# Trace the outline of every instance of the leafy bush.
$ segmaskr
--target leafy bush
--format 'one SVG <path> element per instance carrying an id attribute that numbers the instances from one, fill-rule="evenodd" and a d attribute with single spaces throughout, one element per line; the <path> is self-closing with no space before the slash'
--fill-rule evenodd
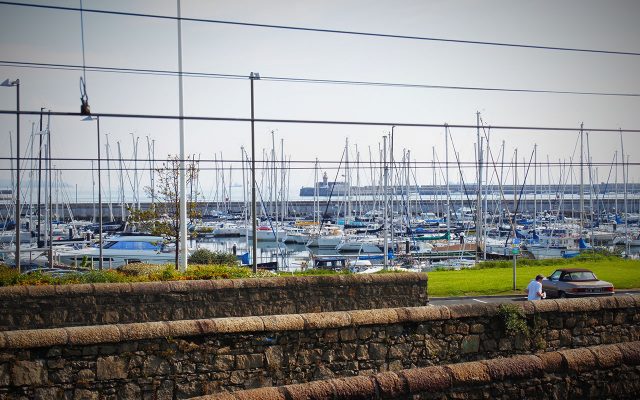
<path id="1" fill-rule="evenodd" d="M 184 275 L 184 279 L 224 279 L 245 278 L 253 277 L 252 270 L 249 268 L 236 266 L 232 267 L 220 265 L 199 265 L 189 268 Z"/>
<path id="2" fill-rule="evenodd" d="M 228 253 L 220 252 L 216 252 L 203 248 L 201 248 L 194 251 L 189 257 L 188 262 L 192 264 L 207 265 L 221 265 L 234 266 L 239 264 L 235 255 Z"/>
<path id="3" fill-rule="evenodd" d="M 141 263 L 132 263 L 118 268 L 119 271 L 124 274 L 130 276 L 147 276 L 156 273 L 160 272 L 167 268 L 167 265 L 160 265 Z M 174 265 L 170 265 L 170 267 L 175 269 Z"/>
<path id="4" fill-rule="evenodd" d="M 504 330 L 506 334 L 511 335 L 524 334 L 527 338 L 529 335 L 529 327 L 528 327 L 525 315 L 522 309 L 512 304 L 501 304 L 498 309 L 498 314 L 502 319 L 504 326 Z"/>
<path id="5" fill-rule="evenodd" d="M 280 272 L 279 275 L 284 276 L 315 276 L 336 275 L 347 275 L 352 273 L 347 270 L 337 271 L 326 269 L 315 269 L 306 269 L 305 271 L 285 272 Z"/>

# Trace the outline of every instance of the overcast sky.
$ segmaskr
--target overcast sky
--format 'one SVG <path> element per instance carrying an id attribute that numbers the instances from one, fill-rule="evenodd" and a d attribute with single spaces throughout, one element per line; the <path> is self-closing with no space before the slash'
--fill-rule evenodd
<path id="1" fill-rule="evenodd" d="M 265 77 L 280 77 L 565 91 L 640 93 L 640 56 L 530 49 L 300 31 L 187 21 L 182 23 L 183 71 L 248 76 L 252 70 Z M 182 1 L 183 17 L 416 36 L 632 52 L 640 52 L 640 2 L 583 0 L 561 1 L 241 1 Z M 504 139 L 508 161 L 517 147 L 520 163 L 538 144 L 538 161 L 568 162 L 574 151 L 581 122 L 587 128 L 640 129 L 640 97 L 541 94 L 298 83 L 263 80 L 255 82 L 255 114 L 257 118 L 475 125 L 477 110 L 487 125 L 559 127 L 577 128 L 575 132 L 515 131 L 491 131 L 491 149 L 496 157 Z M 176 20 L 87 13 L 83 16 L 86 66 L 177 71 L 178 65 Z M 18 62 L 82 65 L 80 13 L 0 4 L 0 60 Z M 284 152 L 298 168 L 291 177 L 292 192 L 313 184 L 313 165 L 294 162 L 319 160 L 323 170 L 335 175 L 330 163 L 340 160 L 346 137 L 351 145 L 350 159 L 355 160 L 357 144 L 361 160 L 369 161 L 369 147 L 376 160 L 379 145 L 390 127 L 257 123 L 256 128 L 257 158 L 262 160 L 262 149 L 270 150 L 273 129 L 277 145 L 284 138 Z M 92 112 L 100 113 L 178 115 L 178 79 L 174 76 L 87 72 L 87 89 Z M 8 66 L 0 63 L 1 78 L 21 79 L 21 109 L 33 111 L 42 107 L 61 112 L 80 111 L 79 71 Z M 249 118 L 249 79 L 186 77 L 184 81 L 185 116 Z M 186 122 L 186 151 L 203 159 L 239 160 L 241 146 L 250 147 L 250 125 L 246 122 Z M 146 136 L 155 141 L 157 158 L 178 153 L 178 124 L 173 120 L 101 119 L 101 133 L 108 134 L 114 157 L 116 141 L 120 141 L 124 157 L 132 157 L 132 135 L 140 136 L 138 158 L 147 158 Z M 53 117 L 51 123 L 54 158 L 96 158 L 96 123 L 83 122 L 77 117 Z M 439 159 L 444 160 L 444 129 L 399 127 L 395 129 L 395 158 L 401 158 L 403 149 L 410 149 L 412 161 L 431 163 L 434 145 Z M 83 1 L 84 8 L 176 16 L 176 2 L 158 0 Z M 615 151 L 621 152 L 618 133 L 590 133 L 589 150 L 594 163 L 612 163 Z M 453 143 L 463 162 L 474 162 L 475 130 L 452 129 Z M 0 120 L 0 157 L 10 157 L 9 132 L 15 133 L 15 115 L 1 115 Z M 84 192 L 91 189 L 91 172 L 64 170 L 64 181 Z M 638 133 L 625 133 L 623 143 L 632 163 L 639 162 L 640 137 Z M 0 110 L 15 110 L 15 93 L 4 87 L 0 92 Z M 23 152 L 36 117 L 26 116 L 21 119 Z M 202 190 L 207 196 L 213 188 L 213 172 L 202 172 Z M 89 163 L 59 160 L 54 163 L 61 169 L 87 168 Z M 79 7 L 79 1 L 36 1 L 27 3 Z M 10 185 L 7 159 L 1 165 L 0 186 Z M 431 169 L 420 170 L 419 183 L 431 183 Z M 607 181 L 609 165 L 598 166 L 598 181 Z M 639 167 L 631 165 L 631 181 L 638 182 Z M 550 179 L 557 184 L 560 169 L 554 167 Z M 360 180 L 369 185 L 367 169 Z M 240 170 L 231 179 L 240 183 Z M 464 179 L 474 179 L 470 169 Z M 451 181 L 459 180 L 453 171 Z"/>

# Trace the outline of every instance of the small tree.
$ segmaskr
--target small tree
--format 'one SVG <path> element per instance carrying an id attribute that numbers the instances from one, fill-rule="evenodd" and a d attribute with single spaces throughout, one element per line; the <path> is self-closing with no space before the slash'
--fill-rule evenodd
<path id="1" fill-rule="evenodd" d="M 181 225 L 180 224 L 180 157 L 169 155 L 167 159 L 156 171 L 156 188 L 146 187 L 145 192 L 149 195 L 153 193 L 156 201 L 149 210 L 131 210 L 129 217 L 130 222 L 136 224 L 140 230 L 145 230 L 157 235 L 166 235 L 175 238 L 176 255 L 175 260 L 175 267 L 178 268 L 179 262 Z M 189 157 L 185 160 L 186 180 L 187 186 L 196 181 L 199 171 L 196 162 Z M 187 215 L 189 219 L 198 218 L 195 201 L 187 201 Z"/>

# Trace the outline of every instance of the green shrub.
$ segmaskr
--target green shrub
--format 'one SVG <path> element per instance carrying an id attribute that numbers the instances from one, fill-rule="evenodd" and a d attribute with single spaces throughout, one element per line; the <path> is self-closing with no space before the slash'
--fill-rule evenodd
<path id="1" fill-rule="evenodd" d="M 340 275 L 347 275 L 351 273 L 348 270 L 336 271 L 328 269 L 306 269 L 305 271 L 285 272 L 278 273 L 283 276 L 319 276 Z"/>
<path id="2" fill-rule="evenodd" d="M 141 263 L 132 263 L 118 268 L 119 271 L 125 275 L 130 276 L 147 276 L 151 274 L 160 272 L 167 268 L 167 265 L 160 265 Z M 171 267 L 175 269 L 174 265 L 170 265 Z"/>
<path id="3" fill-rule="evenodd" d="M 520 334 L 524 335 L 525 337 L 529 337 L 529 329 L 525 315 L 522 309 L 512 304 L 505 303 L 500 305 L 498 308 L 498 313 L 504 325 L 504 330 L 506 334 L 514 336 Z"/>
<path id="4" fill-rule="evenodd" d="M 237 266 L 213 265 L 195 265 L 187 270 L 184 275 L 185 279 L 223 279 L 246 278 L 253 277 L 252 270 L 249 268 Z"/>
<path id="5" fill-rule="evenodd" d="M 203 248 L 201 248 L 194 251 L 189 257 L 188 262 L 192 264 L 207 265 L 227 265 L 229 266 L 234 265 L 238 265 L 238 261 L 235 255 L 228 253 L 220 252 L 216 252 Z"/>

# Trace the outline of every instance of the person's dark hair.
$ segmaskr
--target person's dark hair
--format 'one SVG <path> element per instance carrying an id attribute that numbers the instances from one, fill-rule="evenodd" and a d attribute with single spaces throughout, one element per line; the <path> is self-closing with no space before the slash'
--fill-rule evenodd
<path id="1" fill-rule="evenodd" d="M 538 281 L 544 279 L 544 276 L 542 275 L 537 275 L 535 279 L 537 280 L 535 281 Z"/>

